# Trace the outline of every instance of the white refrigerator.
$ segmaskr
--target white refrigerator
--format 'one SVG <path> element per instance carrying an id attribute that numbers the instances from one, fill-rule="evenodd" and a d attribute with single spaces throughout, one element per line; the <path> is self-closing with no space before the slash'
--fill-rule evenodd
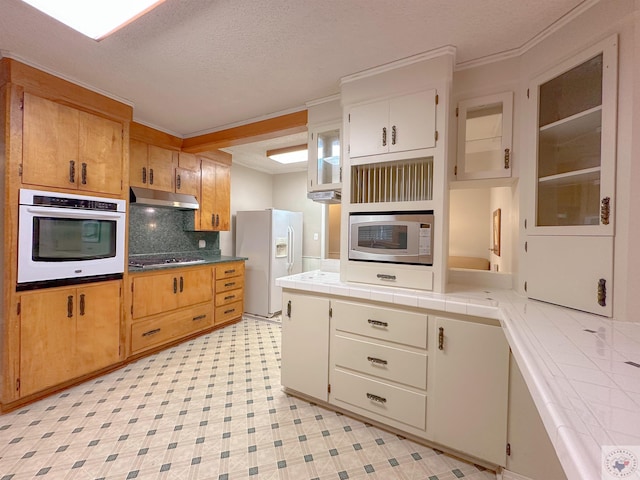
<path id="1" fill-rule="evenodd" d="M 247 313 L 267 317 L 271 317 L 282 310 L 282 289 L 274 284 L 276 278 L 302 272 L 302 238 L 303 218 L 302 213 L 273 209 L 256 211 L 237 211 L 236 216 L 236 256 L 248 258 L 245 264 L 245 274 L 244 311 Z"/>

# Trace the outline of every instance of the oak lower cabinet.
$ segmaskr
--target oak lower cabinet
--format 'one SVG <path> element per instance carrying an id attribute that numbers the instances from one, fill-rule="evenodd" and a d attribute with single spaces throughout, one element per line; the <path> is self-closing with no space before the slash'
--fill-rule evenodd
<path id="1" fill-rule="evenodd" d="M 329 298 L 283 291 L 282 333 L 282 345 L 281 384 L 287 388 L 324 401 L 328 401 L 329 322 L 330 302 Z"/>
<path id="2" fill-rule="evenodd" d="M 436 317 L 434 322 L 438 345 L 432 357 L 433 367 L 433 392 L 428 416 L 433 440 L 462 452 L 498 465 L 505 466 L 506 458 L 509 367 L 509 347 L 501 327 L 497 324 L 484 323 L 468 320 Z"/>
<path id="3" fill-rule="evenodd" d="M 117 363 L 120 359 L 121 282 L 115 281 L 70 288 L 55 288 L 28 292 L 20 295 L 20 367 L 19 386 L 20 398 L 32 394 Z"/>
<path id="4" fill-rule="evenodd" d="M 242 316 L 244 305 L 244 280 L 245 266 L 244 262 L 232 262 L 215 266 L 215 326 L 219 325 L 237 320 Z"/>
<path id="5" fill-rule="evenodd" d="M 424 438 L 427 430 L 428 331 L 429 319 L 425 313 L 395 309 L 369 304 L 339 300 L 334 300 L 332 304 L 330 364 L 330 403 Z"/>
<path id="6" fill-rule="evenodd" d="M 130 275 L 131 289 L 131 297 L 130 354 L 136 354 L 214 326 L 213 293 L 213 266 L 200 266 L 147 272 Z"/>
<path id="7" fill-rule="evenodd" d="M 123 188 L 122 179 L 124 127 L 122 123 L 95 115 L 33 95 L 24 93 L 22 180 L 25 184 L 47 186 L 118 195 L 122 193 Z"/>

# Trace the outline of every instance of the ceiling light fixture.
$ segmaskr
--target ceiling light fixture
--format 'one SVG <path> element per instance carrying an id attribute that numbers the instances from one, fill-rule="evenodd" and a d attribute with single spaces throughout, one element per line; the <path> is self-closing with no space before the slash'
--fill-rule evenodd
<path id="1" fill-rule="evenodd" d="M 59 0 L 55 1 L 47 0 L 22 0 L 26 3 L 81 33 L 95 40 L 101 40 L 126 25 L 132 22 L 165 1 L 161 0 Z"/>
<path id="2" fill-rule="evenodd" d="M 308 158 L 307 144 L 269 150 L 266 153 L 269 158 L 277 162 L 284 164 L 289 164 L 302 162 L 306 162 Z"/>

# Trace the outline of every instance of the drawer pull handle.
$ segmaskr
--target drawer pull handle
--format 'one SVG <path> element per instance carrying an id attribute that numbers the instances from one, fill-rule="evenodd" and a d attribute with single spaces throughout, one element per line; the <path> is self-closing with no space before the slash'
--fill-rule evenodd
<path id="1" fill-rule="evenodd" d="M 438 349 L 440 350 L 444 350 L 444 329 L 443 327 L 439 327 L 439 332 Z"/>
<path id="2" fill-rule="evenodd" d="M 201 320 L 206 318 L 207 316 L 206 314 L 202 314 L 197 316 L 196 316 L 192 318 L 192 321 L 196 321 Z"/>
<path id="3" fill-rule="evenodd" d="M 234 312 L 235 310 L 235 308 L 227 310 L 226 311 L 225 309 L 224 314 L 229 314 Z"/>
<path id="4" fill-rule="evenodd" d="M 228 282 L 230 283 L 225 283 L 224 286 L 226 287 L 230 287 L 235 285 L 235 282 Z"/>
<path id="5" fill-rule="evenodd" d="M 371 362 L 372 364 L 381 365 L 386 365 L 389 363 L 385 360 L 369 356 L 367 357 L 367 361 Z"/>
<path id="6" fill-rule="evenodd" d="M 224 300 L 229 300 L 235 298 L 235 295 L 231 295 L 224 297 Z"/>
<path id="7" fill-rule="evenodd" d="M 73 303 L 74 297 L 71 295 L 69 295 L 67 299 L 67 317 L 69 318 L 73 317 Z"/>
<path id="8" fill-rule="evenodd" d="M 366 394 L 366 395 L 368 399 L 383 404 L 387 402 L 387 399 L 383 397 L 369 393 Z"/>
<path id="9" fill-rule="evenodd" d="M 377 274 L 377 278 L 381 280 L 390 281 L 395 281 L 396 279 L 396 275 L 382 274 Z"/>
<path id="10" fill-rule="evenodd" d="M 235 269 L 230 269 L 232 270 L 226 270 L 225 269 L 224 274 L 230 274 L 235 273 Z"/>
<path id="11" fill-rule="evenodd" d="M 151 336 L 160 332 L 161 330 L 160 328 L 156 328 L 158 329 L 151 330 L 142 334 L 143 337 Z"/>
<path id="12" fill-rule="evenodd" d="M 388 323 L 386 322 L 381 321 L 372 319 L 368 319 L 368 323 L 373 326 L 380 327 L 388 327 Z"/>

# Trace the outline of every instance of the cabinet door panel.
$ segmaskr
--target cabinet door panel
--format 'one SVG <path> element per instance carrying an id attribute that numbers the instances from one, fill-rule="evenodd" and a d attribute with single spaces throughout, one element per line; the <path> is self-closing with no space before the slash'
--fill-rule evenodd
<path id="1" fill-rule="evenodd" d="M 83 287 L 77 290 L 77 321 L 76 376 L 92 372 L 119 362 L 120 330 L 120 281 L 107 284 Z"/>
<path id="2" fill-rule="evenodd" d="M 216 168 L 215 195 L 216 231 L 230 231 L 230 166 L 218 164 Z"/>
<path id="3" fill-rule="evenodd" d="M 176 177 L 175 182 L 175 189 L 176 193 L 186 194 L 195 196 L 197 199 L 200 195 L 200 172 L 190 170 L 182 168 L 176 168 L 175 173 Z"/>
<path id="4" fill-rule="evenodd" d="M 75 289 L 64 289 L 30 293 L 21 295 L 20 337 L 20 395 L 25 396 L 71 379 L 74 375 L 74 361 L 76 345 L 76 309 Z"/>
<path id="5" fill-rule="evenodd" d="M 199 160 L 196 155 L 184 152 L 179 152 L 178 166 L 181 168 L 194 171 L 199 171 Z"/>
<path id="6" fill-rule="evenodd" d="M 199 201 L 200 207 L 198 212 L 199 220 L 199 229 L 210 231 L 215 229 L 214 213 L 216 196 L 215 188 L 216 168 L 216 163 L 203 159 L 201 162 L 201 189 Z"/>
<path id="7" fill-rule="evenodd" d="M 24 93 L 23 145 L 23 172 L 22 179 L 23 183 L 38 185 L 71 188 L 75 189 L 80 167 L 78 160 L 78 133 L 79 111 L 35 96 Z M 74 162 L 75 175 L 70 175 L 70 162 Z"/>
<path id="8" fill-rule="evenodd" d="M 349 135 L 350 157 L 357 157 L 385 153 L 388 151 L 391 135 L 388 124 L 389 112 L 389 101 L 383 101 L 353 107 L 350 112 Z M 383 143 L 383 129 L 386 129 L 386 141 Z"/>
<path id="9" fill-rule="evenodd" d="M 148 183 L 150 189 L 174 192 L 174 169 L 175 165 L 174 158 L 174 153 L 177 157 L 177 152 L 166 149 L 153 145 L 149 145 L 148 168 Z"/>
<path id="10" fill-rule="evenodd" d="M 436 90 L 430 90 L 410 95 L 398 97 L 390 100 L 389 111 L 389 122 L 388 143 L 390 152 L 403 151 L 435 147 L 435 124 L 436 120 L 435 109 Z"/>
<path id="11" fill-rule="evenodd" d="M 213 295 L 213 275 L 211 267 L 202 269 L 192 269 L 179 272 L 179 307 L 210 301 Z"/>
<path id="12" fill-rule="evenodd" d="M 509 363 L 509 349 L 501 327 L 452 319 L 436 318 L 435 326 L 437 334 L 442 330 L 442 349 L 435 350 L 433 392 L 435 402 L 430 402 L 429 423 L 432 427 L 434 441 L 499 465 L 505 465 Z"/>
<path id="13" fill-rule="evenodd" d="M 179 275 L 170 273 L 156 275 L 135 277 L 133 280 L 133 311 L 132 318 L 136 319 L 155 314 L 172 310 L 178 308 L 178 286 Z"/>
<path id="14" fill-rule="evenodd" d="M 137 140 L 130 140 L 130 166 L 129 170 L 130 174 L 130 186 L 139 187 L 147 187 L 148 179 L 148 144 Z"/>
<path id="15" fill-rule="evenodd" d="M 80 190 L 116 194 L 120 193 L 122 189 L 123 124 L 84 112 L 79 112 L 79 164 L 78 182 Z"/>

